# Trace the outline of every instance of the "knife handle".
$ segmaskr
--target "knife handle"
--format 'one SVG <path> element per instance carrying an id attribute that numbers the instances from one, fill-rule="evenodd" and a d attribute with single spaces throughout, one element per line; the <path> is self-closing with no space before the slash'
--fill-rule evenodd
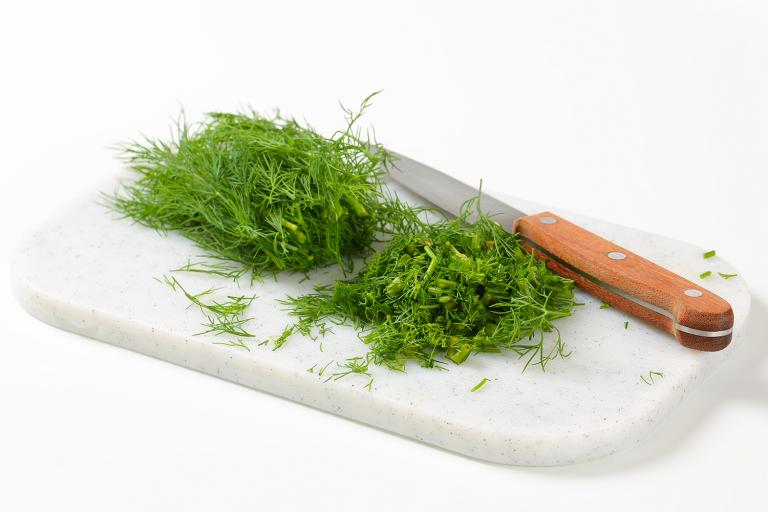
<path id="1" fill-rule="evenodd" d="M 543 212 L 517 219 L 513 228 L 521 235 L 523 244 L 533 251 L 535 256 L 545 260 L 548 267 L 555 272 L 576 282 L 581 288 L 617 308 L 627 312 L 674 335 L 679 343 L 689 348 L 704 351 L 716 351 L 725 348 L 731 341 L 734 315 L 730 304 L 719 296 L 621 247 L 550 212 Z"/>

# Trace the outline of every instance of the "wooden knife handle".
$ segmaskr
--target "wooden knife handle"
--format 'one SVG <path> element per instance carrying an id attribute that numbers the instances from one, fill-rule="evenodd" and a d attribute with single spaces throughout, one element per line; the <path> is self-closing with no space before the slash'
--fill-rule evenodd
<path id="1" fill-rule="evenodd" d="M 545 259 L 549 268 L 559 274 L 574 280 L 583 289 L 615 307 L 625 311 L 674 335 L 682 345 L 696 350 L 715 351 L 725 348 L 731 341 L 734 315 L 730 304 L 719 296 L 649 261 L 550 212 L 544 212 L 517 219 L 513 227 L 522 237 L 522 241 L 539 258 Z"/>

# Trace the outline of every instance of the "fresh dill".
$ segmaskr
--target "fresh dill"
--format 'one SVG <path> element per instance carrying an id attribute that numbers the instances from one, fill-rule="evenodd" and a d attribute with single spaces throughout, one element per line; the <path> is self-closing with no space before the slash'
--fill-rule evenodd
<path id="1" fill-rule="evenodd" d="M 646 383 L 646 384 L 651 385 L 655 384 L 654 380 L 654 376 L 663 378 L 664 376 L 663 372 L 657 371 L 649 371 L 647 380 L 645 376 L 641 375 L 641 380 Z"/>
<path id="2" fill-rule="evenodd" d="M 209 329 L 195 334 L 196 335 L 202 335 L 210 333 L 214 333 L 216 335 L 227 334 L 240 337 L 254 337 L 254 335 L 244 329 L 243 325 L 253 319 L 251 318 L 237 318 L 222 316 L 215 316 L 207 315 L 208 321 L 209 322 L 201 324 Z"/>
<path id="3" fill-rule="evenodd" d="M 704 271 L 706 272 L 702 272 L 699 276 L 700 279 L 705 279 L 712 275 L 712 271 Z"/>
<path id="4" fill-rule="evenodd" d="M 328 368 L 328 367 L 335 361 L 331 360 L 322 367 L 318 372 L 318 376 L 322 377 L 325 372 Z"/>
<path id="5" fill-rule="evenodd" d="M 371 363 L 403 371 L 408 360 L 414 360 L 426 367 L 444 367 L 447 359 L 460 365 L 473 354 L 507 349 L 527 359 L 524 369 L 533 363 L 543 368 L 552 358 L 568 356 L 553 320 L 571 315 L 574 282 L 550 271 L 520 245 L 517 235 L 508 233 L 489 217 L 480 214 L 473 225 L 465 222 L 479 198 L 465 204 L 460 216 L 452 220 L 418 224 L 411 231 L 395 234 L 383 250 L 374 254 L 355 279 L 337 281 L 332 290 L 320 288 L 314 293 L 284 300 L 292 315 L 298 317 L 295 328 L 305 330 L 325 320 L 355 325 L 370 351 L 365 361 L 365 368 Z M 546 332 L 555 332 L 554 346 L 545 347 Z"/>
<path id="6" fill-rule="evenodd" d="M 738 276 L 739 275 L 735 273 L 731 274 L 726 273 L 718 272 L 718 275 L 722 278 L 727 280 Z"/>
<path id="7" fill-rule="evenodd" d="M 164 275 L 162 280 L 155 278 L 158 282 L 166 284 L 175 291 L 180 290 L 185 297 L 190 301 L 189 307 L 196 305 L 208 321 L 201 324 L 208 329 L 195 335 L 211 333 L 218 335 L 227 334 L 239 337 L 254 337 L 254 335 L 247 331 L 243 326 L 252 319 L 243 317 L 247 310 L 253 301 L 257 299 L 256 295 L 249 296 L 243 295 L 227 295 L 226 300 L 204 299 L 219 290 L 215 288 L 209 288 L 196 294 L 190 292 L 173 276 Z"/>
<path id="8" fill-rule="evenodd" d="M 625 330 L 628 329 L 629 325 L 629 323 L 630 322 L 626 321 L 624 323 L 624 328 Z"/>
<path id="9" fill-rule="evenodd" d="M 600 306 L 600 309 L 609 309 L 613 307 L 609 304 L 605 302 L 602 302 Z"/>
<path id="10" fill-rule="evenodd" d="M 231 340 L 233 341 L 223 342 L 213 342 L 213 344 L 242 348 L 249 352 L 251 351 L 249 347 L 241 340 Z"/>
<path id="11" fill-rule="evenodd" d="M 489 382 L 489 379 L 484 377 L 480 382 L 473 387 L 469 390 L 473 393 L 476 392 L 483 387 L 484 387 L 487 382 Z"/>
<path id="12" fill-rule="evenodd" d="M 349 358 L 343 365 L 338 363 L 337 362 L 337 367 L 341 370 L 330 375 L 324 382 L 335 381 L 351 375 L 360 375 L 368 377 L 368 381 L 364 388 L 371 392 L 374 380 L 373 376 L 369 373 L 369 368 L 371 361 L 370 353 L 369 355 Z M 328 367 L 326 366 L 323 370 L 324 370 Z"/>
<path id="13" fill-rule="evenodd" d="M 176 289 L 176 285 L 175 280 L 172 280 L 169 276 L 165 275 L 164 274 L 162 279 L 155 277 L 153 277 L 154 280 L 161 284 L 163 284 L 168 285 L 174 292 L 178 291 Z"/>
<path id="14" fill-rule="evenodd" d="M 132 179 L 124 182 L 114 194 L 105 196 L 107 204 L 127 218 L 160 231 L 176 230 L 216 257 L 239 263 L 254 272 L 305 271 L 335 262 L 348 268 L 352 257 L 367 254 L 381 232 L 386 234 L 412 222 L 417 210 L 386 194 L 382 185 L 392 157 L 381 145 L 361 135 L 357 122 L 372 102 L 375 93 L 366 97 L 357 111 L 345 109 L 346 126 L 329 137 L 279 114 L 267 118 L 252 111 L 244 113 L 208 113 L 205 122 L 189 126 L 183 118 L 177 124 L 171 140 L 149 139 L 124 145 L 121 153 L 132 173 Z M 241 273 L 216 267 L 201 268 L 190 264 L 182 271 L 199 271 L 236 278 Z"/>
<path id="15" fill-rule="evenodd" d="M 170 272 L 179 272 L 202 273 L 226 278 L 232 280 L 237 283 L 242 276 L 249 270 L 245 267 L 241 266 L 234 266 L 226 262 L 219 262 L 201 261 L 193 262 L 189 259 L 186 264 L 175 269 L 170 270 Z"/>
<path id="16" fill-rule="evenodd" d="M 703 257 L 704 259 L 708 259 L 713 257 L 716 256 L 716 251 L 714 250 L 710 250 L 703 253 Z"/>

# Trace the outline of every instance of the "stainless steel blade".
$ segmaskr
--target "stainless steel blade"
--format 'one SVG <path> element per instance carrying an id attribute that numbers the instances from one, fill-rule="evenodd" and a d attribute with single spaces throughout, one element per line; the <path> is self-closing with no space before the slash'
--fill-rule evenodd
<path id="1" fill-rule="evenodd" d="M 478 195 L 479 190 L 433 168 L 400 154 L 390 151 L 395 157 L 394 167 L 391 171 L 390 178 L 427 201 L 453 215 L 459 215 L 462 205 L 465 201 Z M 480 201 L 480 210 L 485 214 L 491 216 L 506 229 L 511 229 L 514 220 L 527 214 L 483 192 Z M 470 215 L 469 220 L 473 221 L 474 215 Z"/>

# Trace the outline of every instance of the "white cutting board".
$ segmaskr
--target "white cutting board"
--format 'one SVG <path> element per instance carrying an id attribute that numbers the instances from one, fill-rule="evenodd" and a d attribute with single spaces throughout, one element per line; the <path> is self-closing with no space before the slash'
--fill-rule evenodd
<path id="1" fill-rule="evenodd" d="M 735 311 L 735 338 L 726 350 L 711 354 L 684 349 L 670 336 L 612 309 L 599 309 L 600 302 L 579 291 L 577 298 L 583 304 L 572 317 L 556 321 L 571 357 L 551 362 L 544 373 L 534 366 L 521 373 L 524 362 L 512 354 L 480 354 L 446 372 L 410 365 L 405 374 L 373 367 L 374 383 L 370 391 L 364 388 L 369 379 L 355 375 L 340 380 L 324 382 L 344 359 L 367 352 L 352 328 L 337 327 L 319 343 L 295 334 L 279 351 L 245 340 L 251 350 L 217 344 L 230 339 L 210 335 L 197 336 L 204 318 L 183 296 L 155 280 L 203 251 L 175 233 L 164 236 L 126 220 L 118 220 L 93 199 L 79 203 L 29 237 L 20 250 L 12 271 L 17 299 L 30 314 L 54 326 L 152 356 L 476 458 L 515 465 L 557 465 L 577 463 L 612 454 L 642 440 L 740 345 L 739 332 L 749 312 L 750 294 L 741 276 L 725 281 L 716 272 L 738 272 L 720 257 L 704 261 L 701 247 L 557 210 L 551 210 L 725 297 Z M 291 319 L 275 299 L 310 291 L 315 284 L 331 282 L 338 272 L 327 268 L 312 274 L 311 279 L 300 283 L 302 275 L 283 275 L 251 286 L 246 276 L 239 287 L 227 279 L 188 273 L 174 274 L 189 292 L 198 292 L 213 286 L 224 287 L 221 293 L 258 294 L 250 308 L 248 329 L 262 339 L 279 333 Z M 474 394 L 469 390 L 485 376 L 491 381 Z M 535 212 L 534 204 L 518 200 L 511 203 Z M 715 276 L 699 281 L 698 274 L 711 269 Z M 664 373 L 647 385 L 650 370 Z M 318 369 L 333 361 L 321 378 Z"/>

